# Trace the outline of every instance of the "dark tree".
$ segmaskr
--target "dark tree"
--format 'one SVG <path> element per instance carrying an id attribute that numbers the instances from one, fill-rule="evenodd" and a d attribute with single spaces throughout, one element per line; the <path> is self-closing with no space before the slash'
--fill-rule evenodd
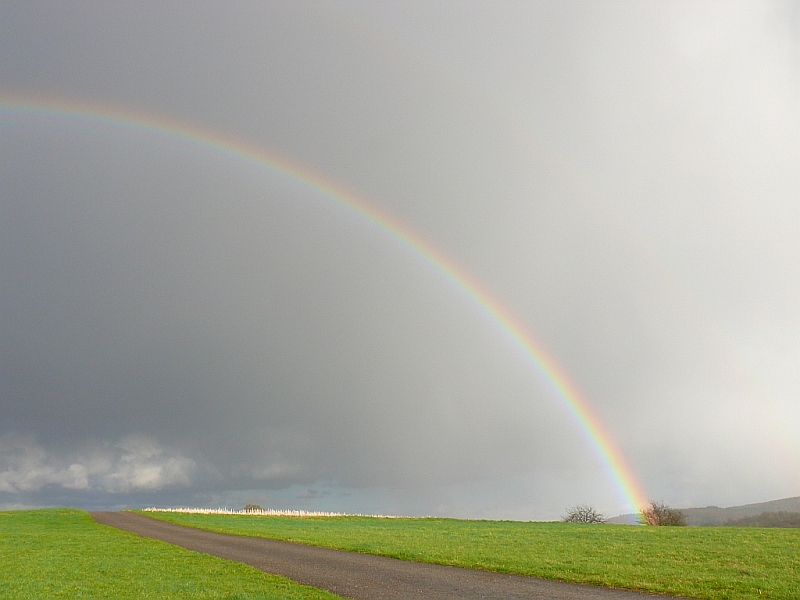
<path id="1" fill-rule="evenodd" d="M 562 519 L 563 522 L 578 523 L 604 523 L 606 520 L 606 516 L 599 512 L 589 505 L 578 505 L 568 509 L 566 515 Z"/>

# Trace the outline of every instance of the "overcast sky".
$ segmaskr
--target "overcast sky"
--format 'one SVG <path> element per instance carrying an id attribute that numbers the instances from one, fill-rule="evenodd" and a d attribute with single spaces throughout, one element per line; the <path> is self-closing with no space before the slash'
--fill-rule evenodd
<path id="1" fill-rule="evenodd" d="M 427 240 L 493 294 L 561 365 L 611 433 L 649 497 L 681 507 L 740 504 L 800 495 L 800 2 L 544 2 L 40 3 L 27 1 L 0 3 L 0 95 L 109 107 L 198 126 L 263 147 L 353 191 Z M 0 110 L 0 507 L 190 505 L 240 507 L 249 502 L 279 508 L 524 519 L 557 519 L 567 506 L 587 502 L 612 515 L 627 508 L 580 427 L 498 325 L 426 261 L 333 199 L 295 180 L 182 140 L 53 114 L 27 116 Z"/>

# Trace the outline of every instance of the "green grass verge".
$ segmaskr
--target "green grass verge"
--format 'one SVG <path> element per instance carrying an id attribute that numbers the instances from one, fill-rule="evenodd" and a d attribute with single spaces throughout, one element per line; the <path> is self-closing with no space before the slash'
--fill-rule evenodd
<path id="1" fill-rule="evenodd" d="M 170 513 L 143 513 L 171 522 L 225 533 L 271 538 L 412 560 L 614 587 L 714 600 L 765 599 L 798 600 L 800 596 L 800 530 L 778 529 L 688 527 L 642 527 L 619 525 L 592 525 L 498 521 L 466 521 L 451 519 L 381 519 L 362 517 L 307 518 L 225 515 L 201 515 Z"/>
<path id="2" fill-rule="evenodd" d="M 265 573 L 241 564 L 190 551 L 95 523 L 86 512 L 70 509 L 0 512 L 0 598 L 29 599 L 109 599 L 151 598 L 161 600 L 193 598 L 239 600 L 292 599 L 335 600 L 338 596 Z"/>

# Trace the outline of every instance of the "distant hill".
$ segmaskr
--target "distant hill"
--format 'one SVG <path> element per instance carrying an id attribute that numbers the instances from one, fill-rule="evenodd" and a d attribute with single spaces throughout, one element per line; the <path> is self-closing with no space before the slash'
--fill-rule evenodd
<path id="1" fill-rule="evenodd" d="M 800 512 L 788 512 L 780 511 L 778 512 L 763 512 L 758 515 L 727 522 L 726 524 L 730 526 L 747 527 L 777 527 L 800 528 Z"/>
<path id="2" fill-rule="evenodd" d="M 760 517 L 764 513 L 800 513 L 800 496 L 771 501 L 724 508 L 713 506 L 698 508 L 681 509 L 686 516 L 688 525 L 701 526 L 712 526 L 725 525 L 733 521 L 741 521 L 741 525 L 750 524 L 755 525 L 760 522 L 756 517 Z M 608 520 L 609 523 L 624 524 L 633 524 L 637 523 L 636 515 L 627 514 L 618 516 Z M 794 516 L 784 516 L 783 521 L 793 522 Z M 760 521 L 769 522 L 770 517 L 764 516 Z"/>

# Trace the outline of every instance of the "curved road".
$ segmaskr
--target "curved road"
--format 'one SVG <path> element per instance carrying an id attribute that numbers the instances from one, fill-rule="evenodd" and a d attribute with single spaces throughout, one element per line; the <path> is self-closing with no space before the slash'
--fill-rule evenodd
<path id="1" fill-rule="evenodd" d="M 642 600 L 655 597 L 650 594 L 610 589 L 461 568 L 427 564 L 259 538 L 226 535 L 172 524 L 132 512 L 91 512 L 91 516 L 99 523 L 180 546 L 184 548 L 247 564 L 265 572 L 280 575 L 300 583 L 331 591 L 341 596 L 357 600 L 476 599 L 583 600 Z"/>

